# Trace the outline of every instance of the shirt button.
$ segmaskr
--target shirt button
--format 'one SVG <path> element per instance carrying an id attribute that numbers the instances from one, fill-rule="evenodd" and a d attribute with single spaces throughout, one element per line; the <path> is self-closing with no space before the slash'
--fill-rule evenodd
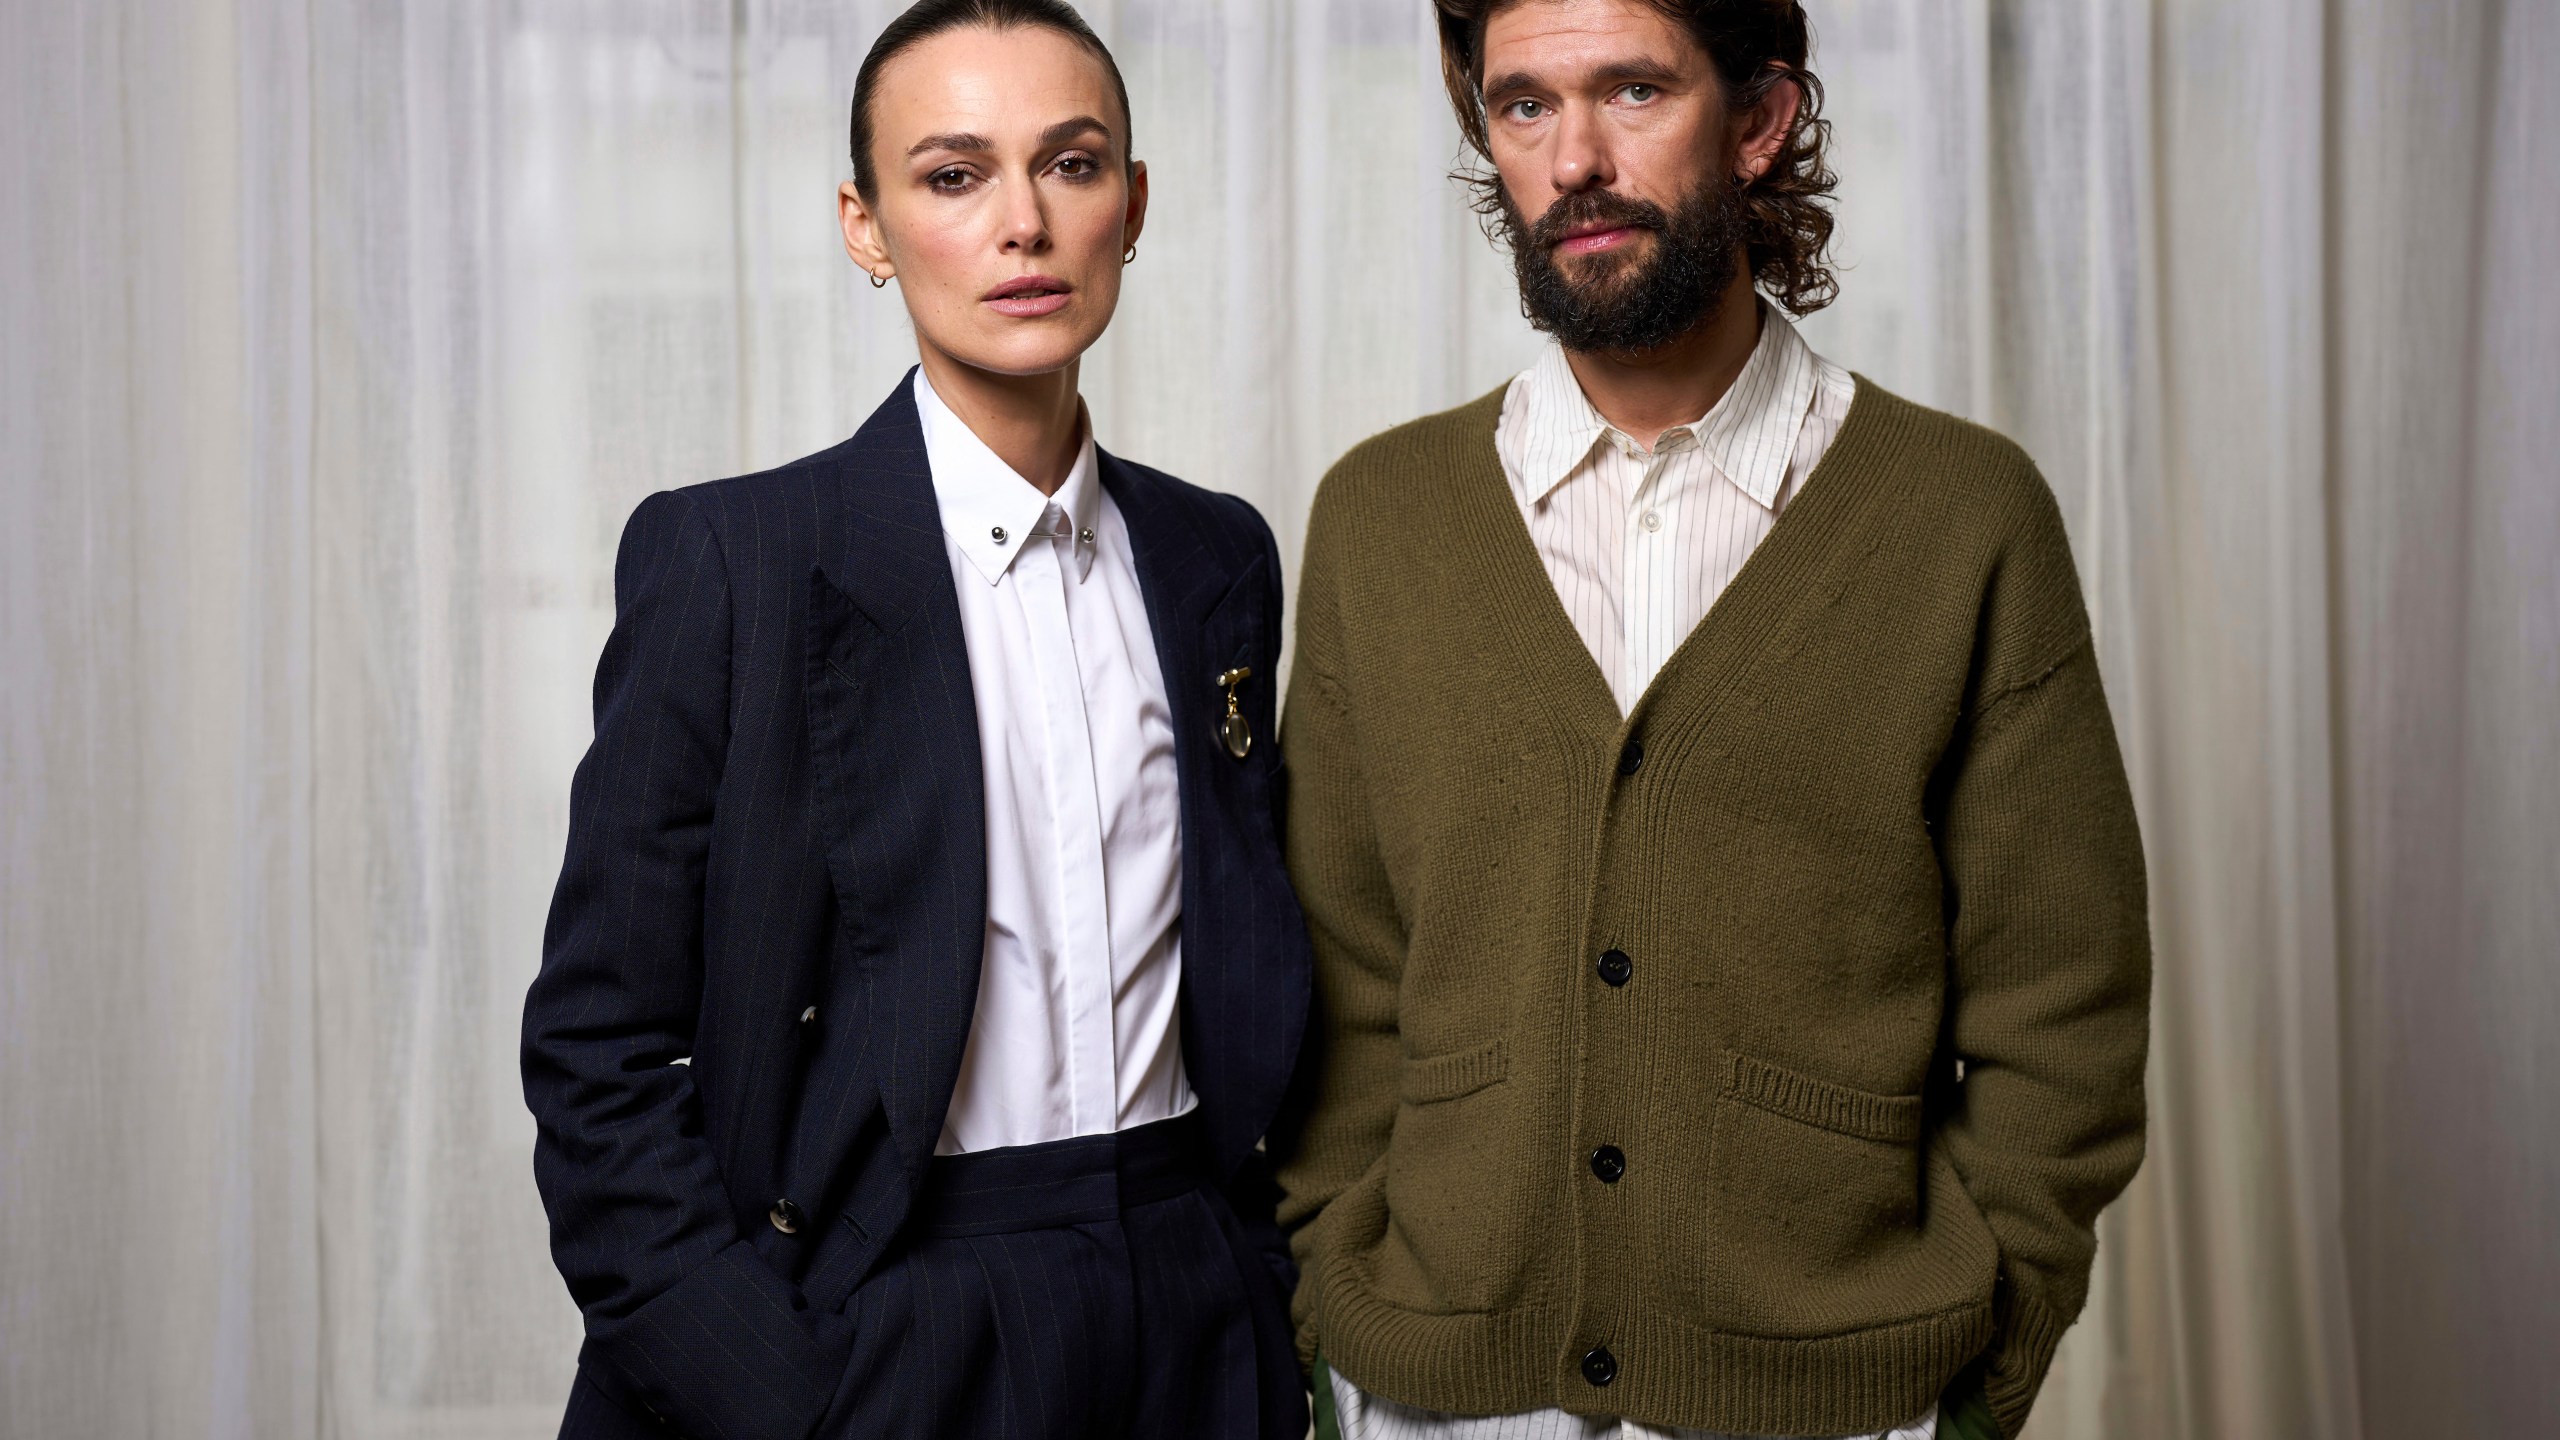
<path id="1" fill-rule="evenodd" d="M 1599 977 L 1613 988 L 1625 985 L 1631 977 L 1632 965 L 1630 957 L 1623 951 L 1613 948 L 1603 952 L 1595 967 Z"/>
<path id="2" fill-rule="evenodd" d="M 1647 511 L 1642 515 L 1640 523 L 1643 529 L 1649 533 L 1658 532 L 1661 527 L 1661 521 L 1657 511 Z"/>
<path id="3" fill-rule="evenodd" d="M 993 526 L 990 532 L 992 541 L 1000 546 L 1007 542 L 1008 533 L 1003 526 Z"/>
<path id="4" fill-rule="evenodd" d="M 1613 1354 L 1604 1346 L 1591 1348 L 1581 1359 L 1581 1371 L 1587 1382 L 1596 1387 L 1606 1387 L 1616 1378 L 1618 1366 Z"/>
<path id="5" fill-rule="evenodd" d="M 785 1234 L 796 1234 L 805 1222 L 805 1215 L 795 1203 L 786 1197 L 774 1202 L 768 1213 L 768 1220 L 775 1230 Z"/>
<path id="6" fill-rule="evenodd" d="M 1632 776 L 1637 772 L 1643 762 L 1644 750 L 1639 740 L 1630 739 L 1624 747 L 1618 762 L 1618 773 L 1622 776 Z"/>
<path id="7" fill-rule="evenodd" d="M 1592 1152 L 1589 1163 L 1592 1173 L 1603 1184 L 1614 1184 L 1623 1176 L 1626 1166 L 1625 1156 L 1619 1148 L 1612 1145 L 1602 1145 Z"/>

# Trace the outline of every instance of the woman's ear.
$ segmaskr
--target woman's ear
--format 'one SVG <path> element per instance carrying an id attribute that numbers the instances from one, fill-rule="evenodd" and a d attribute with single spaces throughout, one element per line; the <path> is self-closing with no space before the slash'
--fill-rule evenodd
<path id="1" fill-rule="evenodd" d="M 839 187 L 839 217 L 846 252 L 856 265 L 871 275 L 876 282 L 894 277 L 895 268 L 881 236 L 876 214 L 864 201 L 854 183 L 847 181 Z"/>
<path id="2" fill-rule="evenodd" d="M 1147 165 L 1142 161 L 1133 161 L 1130 167 L 1129 196 L 1124 217 L 1124 247 L 1135 246 L 1144 227 L 1149 195 Z"/>
<path id="3" fill-rule="evenodd" d="M 1735 167 L 1736 179 L 1747 185 L 1766 174 L 1792 133 L 1804 99 L 1804 92 L 1785 65 L 1772 61 L 1773 67 L 1787 73 L 1787 77 L 1771 85 L 1760 102 L 1741 117 L 1742 131 L 1737 145 Z"/>

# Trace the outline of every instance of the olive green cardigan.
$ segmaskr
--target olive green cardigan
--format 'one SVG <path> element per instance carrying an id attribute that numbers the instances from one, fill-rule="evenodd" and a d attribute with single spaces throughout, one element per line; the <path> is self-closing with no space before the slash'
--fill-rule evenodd
<path id="1" fill-rule="evenodd" d="M 1992 1412 L 2014 1435 L 2087 1286 L 2097 1212 L 2127 1184 L 2142 1155 L 2149 957 L 2140 841 L 2063 527 L 2049 491 L 2019 449 L 1990 433 L 1861 383 L 1839 436 L 1770 535 L 1624 719 L 1542 570 L 1494 452 L 1500 393 L 1368 440 L 1326 476 L 1310 521 L 1286 714 L 1287 858 L 1316 942 L 1319 1004 L 1302 1104 L 1273 1135 L 1302 1281 L 1299 1341 L 1376 1394 L 1437 1410 L 1485 1415 L 1543 1407 L 1752 1434 L 1839 1435 L 1908 1422 L 1979 1354 Z"/>

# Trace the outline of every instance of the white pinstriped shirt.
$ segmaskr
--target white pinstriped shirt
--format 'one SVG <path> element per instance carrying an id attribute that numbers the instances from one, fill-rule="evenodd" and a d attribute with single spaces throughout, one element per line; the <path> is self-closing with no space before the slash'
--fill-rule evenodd
<path id="1" fill-rule="evenodd" d="M 1497 426 L 1495 444 L 1546 573 L 1624 712 L 1628 711 L 1777 521 L 1779 514 L 1825 453 L 1849 410 L 1855 383 L 1847 371 L 1815 354 L 1782 317 L 1764 308 L 1761 338 L 1731 388 L 1698 421 L 1663 432 L 1649 451 L 1608 423 L 1585 397 L 1560 346 L 1550 343 L 1536 364 L 1511 382 Z"/>
<path id="2" fill-rule="evenodd" d="M 1585 397 L 1561 347 L 1551 343 L 1537 363 L 1512 381 L 1496 428 L 1495 445 L 1544 569 L 1624 713 L 1632 707 L 1770 530 L 1829 448 L 1849 410 L 1856 383 L 1847 371 L 1815 354 L 1783 318 L 1763 307 L 1761 338 L 1731 388 L 1698 421 L 1663 432 L 1649 451 L 1609 424 Z M 1337 1369 L 1331 1376 L 1342 1440 L 1742 1440 L 1695 1430 L 1670 1431 L 1612 1418 L 1573 1415 L 1556 1409 L 1486 1417 L 1441 1414 L 1368 1395 Z M 1860 1440 L 1934 1440 L 1935 1406 L 1910 1424 Z"/>

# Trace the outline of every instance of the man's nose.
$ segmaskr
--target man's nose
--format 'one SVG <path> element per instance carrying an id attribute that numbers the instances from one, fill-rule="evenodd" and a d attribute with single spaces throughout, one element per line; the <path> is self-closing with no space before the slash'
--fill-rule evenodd
<path id="1" fill-rule="evenodd" d="M 1551 182 L 1560 195 L 1609 185 L 1615 181 L 1614 167 L 1595 106 L 1581 103 L 1567 103 L 1559 116 L 1556 147 L 1552 159 Z"/>

